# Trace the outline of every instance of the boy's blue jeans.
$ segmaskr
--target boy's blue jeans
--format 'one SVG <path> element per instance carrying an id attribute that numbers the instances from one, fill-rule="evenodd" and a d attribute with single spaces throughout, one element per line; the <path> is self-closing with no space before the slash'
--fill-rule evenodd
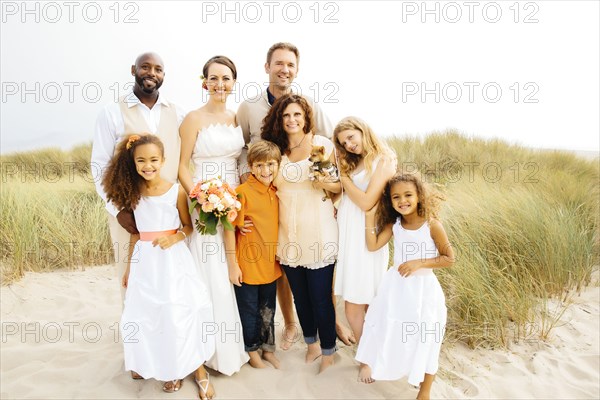
<path id="1" fill-rule="evenodd" d="M 262 284 L 254 285 L 242 283 L 241 287 L 234 285 L 234 288 L 242 325 L 244 342 L 246 352 L 256 351 L 260 348 L 265 351 L 275 352 L 275 340 L 274 319 L 276 308 L 276 281 L 268 284 Z"/>

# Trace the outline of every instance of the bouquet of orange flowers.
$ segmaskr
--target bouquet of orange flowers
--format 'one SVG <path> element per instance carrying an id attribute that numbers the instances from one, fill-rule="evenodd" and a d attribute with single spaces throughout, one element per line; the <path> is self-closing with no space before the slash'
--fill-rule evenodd
<path id="1" fill-rule="evenodd" d="M 191 200 L 190 211 L 190 215 L 194 209 L 198 208 L 199 218 L 194 222 L 199 233 L 214 235 L 218 232 L 216 229 L 219 221 L 222 223 L 224 228 L 230 230 L 234 230 L 232 223 L 236 218 L 238 212 L 241 208 L 241 203 L 238 201 L 236 191 L 218 177 L 204 181 L 198 182 L 191 192 L 189 196 Z"/>

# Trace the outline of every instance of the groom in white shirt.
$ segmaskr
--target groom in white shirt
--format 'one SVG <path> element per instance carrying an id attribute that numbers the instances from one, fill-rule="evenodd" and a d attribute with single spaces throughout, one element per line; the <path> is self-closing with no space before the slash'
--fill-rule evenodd
<path id="1" fill-rule="evenodd" d="M 159 136 L 165 147 L 165 164 L 161 171 L 161 176 L 168 181 L 176 183 L 180 150 L 179 126 L 186 114 L 181 109 L 158 94 L 165 75 L 164 64 L 160 56 L 154 53 L 145 53 L 138 56 L 131 68 L 131 73 L 134 77 L 134 88 L 120 98 L 117 103 L 111 103 L 105 106 L 97 118 L 91 158 L 91 169 L 95 179 L 96 190 L 105 202 L 108 215 L 110 232 L 112 241 L 119 283 L 127 265 L 128 248 L 131 234 L 138 233 L 132 213 L 124 210 L 118 210 L 112 203 L 108 202 L 101 183 L 103 175 L 110 160 L 114 155 L 116 146 L 124 136 L 132 134 L 151 133 Z M 125 289 L 121 287 L 121 295 L 124 300 Z"/>

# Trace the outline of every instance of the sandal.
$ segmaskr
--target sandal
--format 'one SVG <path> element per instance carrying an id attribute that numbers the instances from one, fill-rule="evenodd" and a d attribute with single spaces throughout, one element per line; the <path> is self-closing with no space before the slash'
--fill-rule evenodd
<path id="1" fill-rule="evenodd" d="M 194 376 L 195 381 L 198 386 L 200 390 L 200 399 L 203 400 L 212 400 L 214 393 L 210 398 L 208 395 L 208 391 L 210 387 L 210 375 L 208 371 L 206 371 L 206 379 L 202 379 L 200 380 L 195 377 L 197 376 Z M 202 384 L 205 383 L 205 385 Z"/>
<path id="2" fill-rule="evenodd" d="M 180 379 L 176 379 L 171 381 L 166 381 L 163 385 L 163 391 L 169 393 L 173 393 L 179 391 L 184 381 Z"/>
<path id="3" fill-rule="evenodd" d="M 131 375 L 132 379 L 137 380 L 145 379 L 141 376 L 141 375 L 134 371 L 131 371 Z"/>

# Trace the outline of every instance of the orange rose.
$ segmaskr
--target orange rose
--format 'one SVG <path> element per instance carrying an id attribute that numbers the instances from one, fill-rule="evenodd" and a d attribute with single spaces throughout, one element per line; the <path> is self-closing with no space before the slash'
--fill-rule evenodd
<path id="1" fill-rule="evenodd" d="M 236 210 L 234 209 L 233 209 L 229 211 L 227 215 L 227 219 L 231 222 L 234 222 L 237 217 L 238 214 Z"/>

